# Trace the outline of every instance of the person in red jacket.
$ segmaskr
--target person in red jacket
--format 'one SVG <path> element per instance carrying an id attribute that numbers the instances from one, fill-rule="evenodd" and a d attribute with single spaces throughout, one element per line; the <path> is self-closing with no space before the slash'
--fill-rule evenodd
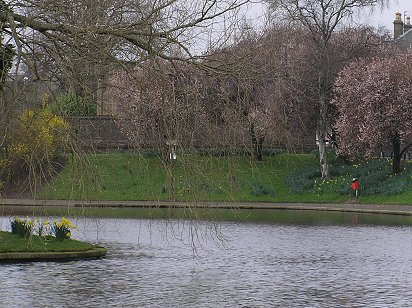
<path id="1" fill-rule="evenodd" d="M 357 178 L 353 178 L 352 181 L 352 185 L 351 183 L 352 190 L 356 191 L 355 192 L 356 197 L 358 197 L 359 183 L 359 179 Z"/>

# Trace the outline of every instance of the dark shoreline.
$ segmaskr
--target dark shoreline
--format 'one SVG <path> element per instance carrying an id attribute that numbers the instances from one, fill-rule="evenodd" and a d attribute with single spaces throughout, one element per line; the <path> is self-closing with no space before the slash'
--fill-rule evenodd
<path id="1" fill-rule="evenodd" d="M 101 247 L 97 247 L 93 249 L 86 251 L 55 252 L 10 252 L 0 253 L 0 263 L 10 263 L 33 262 L 61 262 L 83 260 L 89 260 L 98 259 L 106 256 L 107 252 L 105 248 Z"/>
<path id="2" fill-rule="evenodd" d="M 178 201 L 174 202 L 170 201 L 84 201 L 62 200 L 45 200 L 23 199 L 0 199 L 0 215 L 19 214 L 37 212 L 44 210 L 68 210 L 78 208 L 138 208 L 153 209 L 192 208 L 215 209 L 247 209 L 251 210 L 256 209 L 296 210 L 327 211 L 342 212 L 397 215 L 412 216 L 412 206 L 405 205 L 371 204 L 345 203 L 336 204 L 316 203 L 274 203 L 256 202 L 252 203 L 244 202 L 182 202 Z"/>

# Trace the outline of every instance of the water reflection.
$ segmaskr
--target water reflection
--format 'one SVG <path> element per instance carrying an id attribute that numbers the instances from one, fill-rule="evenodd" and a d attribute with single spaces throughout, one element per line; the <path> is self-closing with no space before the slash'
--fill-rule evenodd
<path id="1" fill-rule="evenodd" d="M 160 208 L 154 207 L 142 208 L 124 207 L 126 208 L 86 207 L 44 207 L 40 206 L 8 207 L 4 207 L 0 206 L 0 216 L 12 215 L 25 216 L 62 216 L 98 218 L 118 218 L 122 219 L 127 218 L 154 219 L 193 219 L 207 221 L 230 221 L 251 223 L 265 223 L 311 225 L 341 225 L 345 224 L 358 225 L 386 225 L 390 226 L 401 225 L 407 225 L 412 226 L 412 216 L 404 215 L 373 214 L 365 213 L 330 211 L 298 210 L 266 209 L 213 209 L 197 208 L 196 210 L 180 208 Z"/>
<path id="2" fill-rule="evenodd" d="M 76 222 L 79 226 L 73 236 L 79 239 L 99 242 L 109 249 L 108 256 L 103 260 L 58 263 L 0 264 L 0 307 L 241 307 L 408 307 L 412 301 L 412 245 L 412 228 L 406 227 L 332 225 L 322 226 L 227 222 L 219 222 L 219 231 L 227 237 L 223 245 L 216 245 L 209 237 L 197 244 L 198 250 L 195 256 L 190 246 L 194 234 L 189 232 L 191 225 L 168 221 L 133 219 L 89 219 L 79 218 Z M 214 225 L 204 222 L 196 226 L 199 236 L 211 234 Z"/>

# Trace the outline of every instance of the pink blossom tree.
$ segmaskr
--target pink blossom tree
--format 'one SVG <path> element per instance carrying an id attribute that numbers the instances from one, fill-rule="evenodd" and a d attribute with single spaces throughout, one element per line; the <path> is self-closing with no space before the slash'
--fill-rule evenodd
<path id="1" fill-rule="evenodd" d="M 398 50 L 388 50 L 385 57 L 377 57 L 369 61 L 365 59 L 354 61 L 342 71 L 335 84 L 335 98 L 334 102 L 339 114 L 335 127 L 338 135 L 339 152 L 353 157 L 360 156 L 374 156 L 382 149 L 391 147 L 393 154 L 393 173 L 399 173 L 401 169 L 401 157 L 412 145 L 412 78 L 412 54 L 402 52 Z"/>
<path id="2" fill-rule="evenodd" d="M 263 160 L 262 150 L 264 144 L 292 148 L 314 141 L 320 106 L 318 102 L 319 94 L 317 87 L 319 80 L 313 65 L 319 61 L 319 54 L 313 46 L 311 35 L 305 28 L 274 23 L 263 35 L 248 33 L 232 46 L 217 51 L 205 60 L 204 64 L 215 68 L 221 73 L 208 75 L 205 86 L 211 89 L 207 95 L 205 108 L 214 113 L 218 112 L 222 131 L 236 131 L 230 142 L 246 147 L 256 161 Z M 370 28 L 356 28 L 344 29 L 331 38 L 329 55 L 333 63 L 330 67 L 330 84 L 345 64 L 354 58 L 372 53 L 381 42 L 379 35 Z M 328 103 L 327 123 L 329 129 L 335 114 Z"/>
<path id="3" fill-rule="evenodd" d="M 114 107 L 113 113 L 117 118 L 119 126 L 126 134 L 137 149 L 146 148 L 152 149 L 158 154 L 158 158 L 164 166 L 167 174 L 168 191 L 171 197 L 175 199 L 173 168 L 172 162 L 177 151 L 184 152 L 190 152 L 195 138 L 195 133 L 207 125 L 208 120 L 207 115 L 204 111 L 201 104 L 203 93 L 200 86 L 201 72 L 191 65 L 185 62 L 179 62 L 175 63 L 163 60 L 159 58 L 154 58 L 140 66 L 119 71 L 110 78 L 108 96 Z"/>
<path id="4" fill-rule="evenodd" d="M 114 108 L 113 112 L 118 119 L 121 127 L 136 147 L 148 147 L 160 149 L 170 140 L 174 140 L 182 146 L 188 145 L 192 139 L 191 134 L 195 129 L 203 126 L 206 115 L 201 106 L 202 94 L 200 87 L 201 73 L 192 66 L 184 62 L 172 63 L 157 59 L 132 69 L 119 71 L 110 78 L 110 86 L 109 97 Z"/>
<path id="5" fill-rule="evenodd" d="M 299 143 L 302 133 L 308 131 L 305 127 L 307 117 L 313 108 L 307 106 L 313 102 L 308 97 L 309 81 L 312 75 L 308 69 L 307 52 L 307 38 L 301 30 L 282 25 L 275 25 L 261 36 L 248 33 L 232 47 L 219 50 L 212 56 L 211 63 L 221 70 L 221 74 L 210 76 L 219 85 L 214 88 L 218 98 L 213 103 L 223 106 L 221 113 L 223 122 L 230 123 L 230 127 L 242 133 L 236 136 L 244 140 L 232 140 L 233 143 L 242 143 L 250 152 L 254 160 L 259 161 L 263 159 L 263 145 L 293 146 Z"/>

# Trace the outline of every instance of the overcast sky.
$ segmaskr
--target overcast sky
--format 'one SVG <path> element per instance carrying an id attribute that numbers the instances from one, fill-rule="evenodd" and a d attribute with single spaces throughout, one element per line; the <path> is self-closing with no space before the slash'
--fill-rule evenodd
<path id="1" fill-rule="evenodd" d="M 376 27 L 383 27 L 387 29 L 391 34 L 393 31 L 393 22 L 395 18 L 395 13 L 398 12 L 402 13 L 402 20 L 404 17 L 404 12 L 407 11 L 406 15 L 412 16 L 412 0 L 388 0 L 389 4 L 383 9 L 377 8 L 372 12 L 365 10 L 364 13 L 359 13 L 356 19 L 357 22 L 369 25 Z M 262 17 L 264 10 L 263 6 L 260 4 L 254 4 L 249 6 L 248 5 L 247 14 L 247 18 L 250 23 L 255 25 L 259 24 L 259 20 L 262 20 Z"/>
<path id="2" fill-rule="evenodd" d="M 393 0 L 389 0 L 390 3 L 386 9 L 380 10 L 376 10 L 370 18 L 370 24 L 377 27 L 382 26 L 393 32 L 393 22 L 395 18 L 395 13 L 398 12 L 402 13 L 402 18 L 403 20 L 405 10 L 407 11 L 406 15 L 412 16 L 412 0 L 399 0 L 397 1 Z"/>

